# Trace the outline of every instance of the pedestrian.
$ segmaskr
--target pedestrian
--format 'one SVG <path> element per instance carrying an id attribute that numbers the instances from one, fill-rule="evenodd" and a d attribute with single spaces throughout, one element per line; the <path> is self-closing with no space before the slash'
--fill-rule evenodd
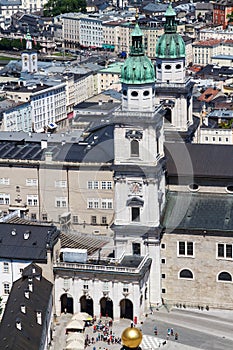
<path id="1" fill-rule="evenodd" d="M 174 331 L 172 327 L 171 329 L 171 336 L 175 335 L 174 334 Z"/>
<path id="2" fill-rule="evenodd" d="M 171 329 L 169 327 L 167 331 L 167 336 L 169 337 L 171 333 Z"/>
<path id="3" fill-rule="evenodd" d="M 178 333 L 176 331 L 175 336 L 175 340 L 178 340 Z"/>

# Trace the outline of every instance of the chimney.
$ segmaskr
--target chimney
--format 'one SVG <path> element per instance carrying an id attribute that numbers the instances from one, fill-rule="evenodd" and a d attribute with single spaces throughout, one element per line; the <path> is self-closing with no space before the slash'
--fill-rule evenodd
<path id="1" fill-rule="evenodd" d="M 47 140 L 41 140 L 41 149 L 46 149 L 47 147 Z"/>
<path id="2" fill-rule="evenodd" d="M 25 305 L 21 305 L 21 312 L 24 314 L 26 314 L 26 306 Z"/>
<path id="3" fill-rule="evenodd" d="M 52 157 L 53 153 L 51 152 L 46 151 L 45 154 L 45 162 L 52 162 Z"/>
<path id="4" fill-rule="evenodd" d="M 41 311 L 36 311 L 37 324 L 38 323 L 40 325 L 42 325 L 42 315 Z"/>

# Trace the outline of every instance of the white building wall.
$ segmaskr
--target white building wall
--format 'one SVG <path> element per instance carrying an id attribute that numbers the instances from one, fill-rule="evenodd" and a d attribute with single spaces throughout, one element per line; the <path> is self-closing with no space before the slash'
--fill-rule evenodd
<path id="1" fill-rule="evenodd" d="M 12 109 L 3 112 L 3 117 L 2 130 L 5 131 L 23 131 L 28 132 L 32 131 L 31 107 L 30 104 L 24 104 L 26 105 L 21 105 L 17 106 Z"/>
<path id="2" fill-rule="evenodd" d="M 102 21 L 98 19 L 89 17 L 85 16 L 87 17 L 84 17 L 80 18 L 80 45 L 82 45 L 86 47 L 97 47 L 101 48 L 103 43 L 103 32 Z"/>
<path id="3" fill-rule="evenodd" d="M 55 313 L 59 316 L 61 312 L 61 296 L 67 293 L 69 297 L 73 297 L 74 307 L 74 313 L 80 312 L 80 298 L 84 295 L 83 288 L 84 283 L 89 285 L 88 294 L 93 300 L 93 304 L 94 314 L 98 319 L 100 316 L 100 301 L 106 294 L 113 302 L 113 316 L 115 320 L 120 319 L 120 303 L 125 297 L 130 300 L 133 304 L 133 312 L 135 317 L 136 315 L 138 319 L 142 318 L 144 310 L 146 309 L 147 301 L 143 297 L 143 305 L 140 306 L 140 297 L 142 293 L 145 289 L 145 284 L 147 281 L 148 276 L 145 276 L 141 283 L 141 289 L 138 282 L 129 283 L 126 275 L 124 281 L 114 280 L 108 282 L 108 291 L 106 290 L 105 285 L 106 283 L 104 277 L 98 279 L 94 277 L 88 280 L 75 277 L 76 278 L 70 278 L 66 279 L 65 286 L 64 288 L 64 278 L 57 276 L 55 279 Z M 123 290 L 127 285 L 128 291 L 127 295 L 123 294 Z"/>
<path id="4" fill-rule="evenodd" d="M 8 284 L 10 290 L 12 286 L 14 281 L 15 281 L 21 277 L 21 271 L 32 262 L 28 261 L 20 261 L 9 259 L 0 259 L 0 296 L 1 295 L 3 300 L 2 301 L 3 307 L 4 307 L 7 301 L 9 295 L 8 293 L 4 293 L 4 284 Z M 8 271 L 6 271 L 6 265 L 4 269 L 4 264 L 5 262 L 8 266 Z"/>
<path id="5" fill-rule="evenodd" d="M 156 75 L 157 81 L 158 83 L 163 82 L 167 82 L 165 83 L 171 82 L 171 83 L 175 82 L 184 83 L 185 81 L 185 60 L 184 58 L 176 59 L 161 59 L 157 58 L 156 63 Z"/>
<path id="6" fill-rule="evenodd" d="M 195 142 L 209 144 L 233 144 L 233 133 L 232 129 L 215 129 L 205 128 L 201 127 L 199 131 L 199 137 L 198 139 L 196 138 Z"/>
<path id="7" fill-rule="evenodd" d="M 36 93 L 31 96 L 32 116 L 32 121 L 34 126 L 34 130 L 38 132 L 38 131 L 42 131 L 43 128 L 47 126 L 51 123 L 58 123 L 67 117 L 66 110 L 66 93 L 65 84 L 60 84 L 54 87 L 51 87 L 42 92 L 40 91 Z"/>

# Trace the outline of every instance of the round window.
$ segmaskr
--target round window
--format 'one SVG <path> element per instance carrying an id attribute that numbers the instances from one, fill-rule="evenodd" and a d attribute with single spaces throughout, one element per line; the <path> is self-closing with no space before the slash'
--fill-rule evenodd
<path id="1" fill-rule="evenodd" d="M 233 193 L 233 185 L 229 185 L 226 187 L 226 191 L 229 193 Z"/>
<path id="2" fill-rule="evenodd" d="M 171 69 L 171 65 L 167 65 L 169 64 L 165 65 L 165 69 L 170 70 Z"/>
<path id="3" fill-rule="evenodd" d="M 157 67 L 159 69 L 161 69 L 161 64 L 158 64 Z"/>
<path id="4" fill-rule="evenodd" d="M 147 96 L 151 93 L 147 90 L 143 92 L 144 97 L 145 96 Z"/>
<path id="5" fill-rule="evenodd" d="M 176 69 L 180 69 L 181 68 L 181 64 L 177 64 L 176 67 Z"/>
<path id="6" fill-rule="evenodd" d="M 136 91 L 132 91 L 131 95 L 134 97 L 137 97 L 138 96 L 138 92 Z"/>
<path id="7" fill-rule="evenodd" d="M 193 183 L 188 186 L 190 191 L 198 191 L 199 187 L 199 185 L 195 183 Z"/>
<path id="8" fill-rule="evenodd" d="M 126 96 L 127 96 L 127 90 L 123 90 L 123 95 Z"/>

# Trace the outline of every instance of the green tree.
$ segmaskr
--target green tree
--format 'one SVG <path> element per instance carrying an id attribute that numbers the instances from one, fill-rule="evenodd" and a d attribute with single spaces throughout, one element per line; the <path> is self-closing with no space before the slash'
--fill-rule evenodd
<path id="1" fill-rule="evenodd" d="M 86 7 L 87 5 L 86 0 L 48 0 L 44 7 L 44 15 L 50 17 L 59 15 L 63 13 L 76 12 L 86 12 Z"/>
<path id="2" fill-rule="evenodd" d="M 13 48 L 15 49 L 22 50 L 26 49 L 26 41 L 25 39 L 19 40 L 21 39 L 12 39 L 2 38 L 4 39 L 0 40 L 0 50 L 12 50 Z M 33 39 L 32 44 L 32 48 L 36 50 L 38 50 L 40 49 L 40 45 L 37 41 L 36 44 Z"/>

